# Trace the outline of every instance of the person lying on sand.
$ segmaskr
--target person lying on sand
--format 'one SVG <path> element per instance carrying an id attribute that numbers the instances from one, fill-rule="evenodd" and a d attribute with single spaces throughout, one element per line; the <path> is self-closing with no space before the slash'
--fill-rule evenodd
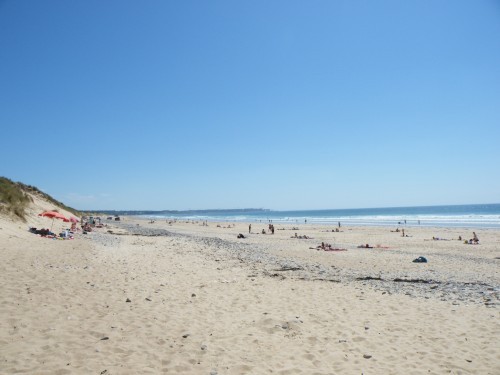
<path id="1" fill-rule="evenodd" d="M 330 244 L 322 242 L 321 245 L 319 245 L 315 248 L 320 249 L 325 250 L 325 249 L 333 247 Z"/>
<path id="2" fill-rule="evenodd" d="M 346 249 L 344 249 L 332 247 L 332 245 L 327 243 L 322 242 L 321 245 L 319 245 L 315 248 L 316 250 L 331 251 L 346 251 Z M 315 249 L 313 248 L 311 247 L 310 249 Z"/>
<path id="3" fill-rule="evenodd" d="M 437 240 L 446 241 L 450 241 L 447 239 L 436 237 L 435 238 L 433 235 L 432 240 L 439 241 Z"/>
<path id="4" fill-rule="evenodd" d="M 362 245 L 364 244 L 357 246 L 357 248 L 373 248 L 373 246 L 371 246 L 368 244 Z"/>
<path id="5" fill-rule="evenodd" d="M 56 234 L 52 232 L 48 229 L 43 228 L 39 230 L 37 230 L 37 228 L 32 227 L 28 230 L 32 233 L 40 235 L 44 237 L 47 236 L 52 236 Z"/>

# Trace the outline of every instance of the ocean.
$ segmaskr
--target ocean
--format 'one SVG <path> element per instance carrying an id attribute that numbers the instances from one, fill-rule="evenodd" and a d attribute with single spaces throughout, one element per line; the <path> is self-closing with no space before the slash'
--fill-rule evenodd
<path id="1" fill-rule="evenodd" d="M 207 221 L 252 222 L 268 222 L 288 224 L 320 224 L 337 226 L 339 222 L 344 226 L 388 226 L 392 227 L 403 226 L 452 227 L 477 228 L 500 228 L 500 204 L 477 204 L 473 205 L 459 205 L 408 207 L 348 209 L 303 210 L 293 211 L 278 211 L 259 209 L 227 210 L 205 210 L 177 211 L 150 213 L 141 216 L 158 219 L 175 219 Z"/>

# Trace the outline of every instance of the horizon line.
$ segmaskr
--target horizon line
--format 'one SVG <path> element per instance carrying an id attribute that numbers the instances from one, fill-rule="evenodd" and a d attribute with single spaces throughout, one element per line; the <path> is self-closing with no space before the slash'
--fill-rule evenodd
<path id="1" fill-rule="evenodd" d="M 382 209 L 420 208 L 441 207 L 453 206 L 451 207 L 468 206 L 491 205 L 500 205 L 500 203 L 470 203 L 466 204 L 455 204 L 433 205 L 411 206 L 397 206 L 375 207 L 342 208 L 332 208 L 310 209 L 284 209 L 278 210 L 267 208 L 222 208 L 200 209 L 186 209 L 182 210 L 166 209 L 159 210 L 143 209 L 96 209 L 98 210 L 90 209 L 78 209 L 78 211 L 85 212 L 162 212 L 188 212 L 211 211 L 248 211 L 252 210 L 257 211 L 284 212 L 295 211 L 295 212 L 306 211 L 330 211 L 353 210 Z"/>

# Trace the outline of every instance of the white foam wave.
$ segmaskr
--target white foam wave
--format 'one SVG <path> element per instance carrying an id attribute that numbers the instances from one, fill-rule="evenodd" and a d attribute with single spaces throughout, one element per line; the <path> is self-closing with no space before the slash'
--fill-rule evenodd
<path id="1" fill-rule="evenodd" d="M 477 215 L 473 214 L 467 215 L 406 215 L 402 216 L 390 215 L 340 216 L 310 216 L 296 217 L 268 215 L 248 215 L 240 214 L 238 215 L 181 215 L 177 216 L 173 215 L 168 217 L 180 220 L 236 222 L 259 222 L 266 223 L 270 221 L 274 223 L 293 224 L 301 224 L 306 222 L 312 224 L 337 225 L 339 221 L 344 225 L 355 225 L 396 226 L 400 225 L 415 226 L 436 226 L 443 227 L 447 226 L 456 227 L 471 227 L 500 228 L 500 215 Z M 156 215 L 155 218 L 165 218 L 168 216 L 160 216 Z"/>

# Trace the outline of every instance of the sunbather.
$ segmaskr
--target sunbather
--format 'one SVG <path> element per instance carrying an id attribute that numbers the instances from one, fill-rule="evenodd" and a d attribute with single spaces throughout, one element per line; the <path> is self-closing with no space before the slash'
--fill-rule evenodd
<path id="1" fill-rule="evenodd" d="M 360 245 L 359 244 L 358 248 L 373 248 L 373 246 L 371 246 L 368 244 L 362 245 L 364 244 Z"/>

